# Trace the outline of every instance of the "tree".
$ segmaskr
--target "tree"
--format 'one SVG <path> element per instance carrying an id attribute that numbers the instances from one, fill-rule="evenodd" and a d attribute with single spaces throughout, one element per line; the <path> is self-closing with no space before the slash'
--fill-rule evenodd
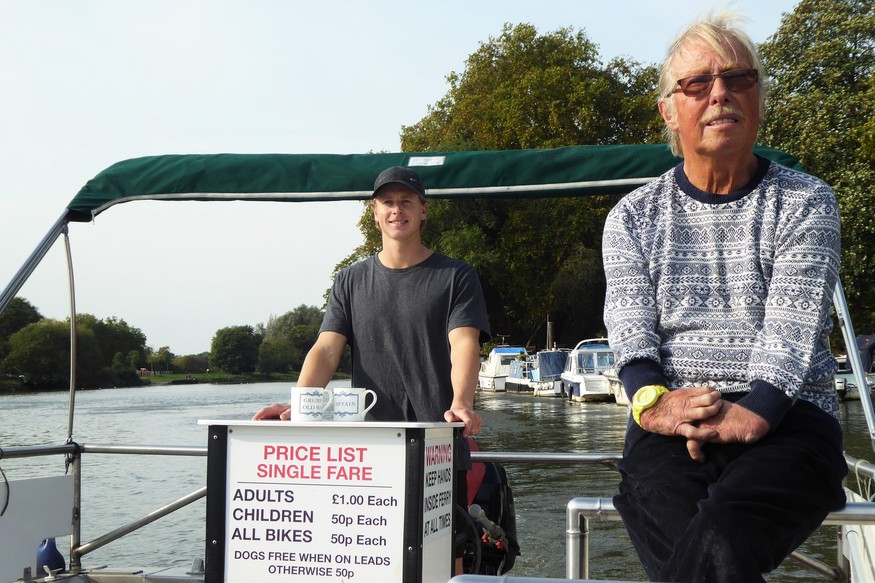
<path id="1" fill-rule="evenodd" d="M 209 353 L 205 353 L 180 356 L 175 356 L 172 361 L 172 369 L 179 372 L 188 374 L 203 373 L 207 371 L 209 367 Z"/>
<path id="2" fill-rule="evenodd" d="M 117 353 L 123 353 L 130 360 L 130 353 L 135 352 L 142 355 L 146 350 L 146 336 L 142 331 L 127 324 L 125 320 L 114 317 L 100 319 L 90 314 L 85 313 L 77 315 L 77 323 L 80 328 L 86 328 L 92 331 L 96 340 L 104 363 L 108 365 Z"/>
<path id="3" fill-rule="evenodd" d="M 259 347 L 258 360 L 258 369 L 261 373 L 268 374 L 279 372 L 289 372 L 294 369 L 294 364 L 297 363 L 299 369 L 303 359 L 300 352 L 296 348 L 290 337 L 286 336 L 279 336 L 281 337 L 266 338 Z"/>
<path id="4" fill-rule="evenodd" d="M 505 25 L 500 36 L 482 44 L 467 60 L 464 73 L 448 75 L 449 90 L 418 123 L 402 128 L 402 150 L 410 152 L 558 147 L 581 144 L 614 144 L 661 141 L 661 120 L 655 106 L 657 68 L 618 58 L 603 67 L 596 47 L 583 33 L 567 28 L 541 35 L 530 24 Z M 492 328 L 520 342 L 532 336 L 548 313 L 569 321 L 557 322 L 556 329 L 566 331 L 559 341 L 567 345 L 577 342 L 580 331 L 602 329 L 601 314 L 593 321 L 571 321 L 583 312 L 557 309 L 553 283 L 562 267 L 583 246 L 599 254 L 603 219 L 616 197 L 591 197 L 587 199 L 431 201 L 422 241 L 433 250 L 470 262 L 478 272 L 484 289 Z M 380 238 L 367 209 L 358 223 L 366 240 L 340 267 L 378 251 Z M 580 277 L 576 287 L 584 298 L 604 297 L 604 278 L 600 271 Z M 576 276 L 566 271 L 565 279 Z"/>
<path id="5" fill-rule="evenodd" d="M 764 144 L 782 149 L 798 157 L 808 171 L 832 185 L 836 193 L 842 215 L 843 249 L 841 275 L 857 331 L 871 331 L 875 325 L 875 292 L 868 276 L 875 271 L 875 227 L 870 218 L 875 196 L 871 191 L 875 180 L 875 4 L 870 0 L 802 0 L 791 13 L 784 16 L 778 31 L 760 47 L 766 69 L 771 76 L 766 115 L 760 137 Z"/>
<path id="6" fill-rule="evenodd" d="M 243 325 L 223 328 L 217 331 L 211 342 L 210 361 L 210 366 L 231 374 L 240 374 L 251 373 L 255 371 L 258 363 L 258 351 L 263 337 L 256 334 L 252 326 Z"/>
<path id="7" fill-rule="evenodd" d="M 29 324 L 39 321 L 42 317 L 38 310 L 26 300 L 22 298 L 15 297 L 8 303 L 6 308 L 0 315 L 0 363 L 8 352 L 7 346 L 9 337 L 13 334 Z"/>
<path id="8" fill-rule="evenodd" d="M 265 328 L 264 335 L 265 340 L 260 347 L 258 370 L 263 373 L 280 372 L 295 370 L 300 370 L 305 355 L 315 343 L 324 314 L 319 308 L 302 304 L 293 310 L 278 317 L 271 316 Z"/>
<path id="9" fill-rule="evenodd" d="M 15 333 L 9 339 L 9 351 L 4 361 L 4 366 L 10 373 L 22 375 L 35 387 L 43 389 L 62 389 L 69 386 L 70 370 L 70 335 L 69 324 L 51 319 L 44 319 L 26 326 Z M 102 366 L 99 348 L 93 332 L 87 328 L 77 330 L 77 388 L 94 386 Z"/>
<path id="10" fill-rule="evenodd" d="M 172 368 L 172 364 L 175 356 L 166 345 L 155 351 L 149 351 L 147 359 L 153 370 L 162 371 L 170 371 Z"/>

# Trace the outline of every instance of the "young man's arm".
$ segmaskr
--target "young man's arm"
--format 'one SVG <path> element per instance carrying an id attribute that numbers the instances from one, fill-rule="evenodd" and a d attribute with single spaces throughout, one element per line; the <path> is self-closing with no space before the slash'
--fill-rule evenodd
<path id="1" fill-rule="evenodd" d="M 479 367 L 479 344 L 480 330 L 473 327 L 459 327 L 450 331 L 448 335 L 450 345 L 451 377 L 454 397 L 450 409 L 443 414 L 447 422 L 461 421 L 465 423 L 464 435 L 475 435 L 479 432 L 482 425 L 482 419 L 474 410 L 474 396 L 477 382 Z"/>
<path id="2" fill-rule="evenodd" d="M 316 387 L 325 387 L 332 378 L 337 369 L 344 349 L 347 343 L 346 336 L 333 332 L 324 331 L 319 334 L 316 342 L 306 356 L 297 382 L 297 386 Z M 286 404 L 272 404 L 261 409 L 253 416 L 253 420 L 274 419 L 288 420 L 290 405 Z"/>

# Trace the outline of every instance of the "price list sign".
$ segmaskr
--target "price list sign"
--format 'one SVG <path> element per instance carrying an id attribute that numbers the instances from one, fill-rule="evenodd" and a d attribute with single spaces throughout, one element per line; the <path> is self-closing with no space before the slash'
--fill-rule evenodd
<path id="1" fill-rule="evenodd" d="M 210 444 L 208 464 L 207 540 L 207 581 L 244 582 L 401 582 L 411 573 L 410 548 L 439 550 L 415 561 L 422 568 L 449 575 L 452 525 L 452 430 L 447 428 L 438 440 L 421 440 L 422 463 L 408 476 L 412 440 L 401 424 L 323 423 L 278 424 L 241 422 L 237 425 L 210 428 L 210 437 L 223 443 Z M 222 563 L 222 577 L 216 576 L 216 560 Z M 224 490 L 221 501 L 214 495 L 214 490 Z M 411 546 L 411 532 L 419 543 Z M 416 578 L 432 579 L 421 572 Z M 411 517 L 410 508 L 420 509 Z"/>

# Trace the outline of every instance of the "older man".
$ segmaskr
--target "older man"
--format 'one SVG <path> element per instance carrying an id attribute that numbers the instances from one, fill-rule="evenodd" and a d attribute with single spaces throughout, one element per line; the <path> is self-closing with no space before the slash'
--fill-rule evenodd
<path id="1" fill-rule="evenodd" d="M 816 529 L 827 513 L 845 504 L 841 481 L 846 473 L 833 378 L 835 364 L 826 342 L 832 326 L 830 308 L 840 257 L 839 217 L 833 192 L 822 181 L 755 155 L 753 149 L 764 108 L 765 77 L 752 42 L 736 25 L 737 16 L 724 12 L 693 23 L 672 43 L 661 71 L 659 105 L 672 151 L 684 159 L 677 167 L 625 197 L 608 215 L 602 248 L 608 287 L 604 314 L 620 377 L 633 405 L 626 439 L 617 506 L 649 578 L 660 581 L 758 582 Z"/>

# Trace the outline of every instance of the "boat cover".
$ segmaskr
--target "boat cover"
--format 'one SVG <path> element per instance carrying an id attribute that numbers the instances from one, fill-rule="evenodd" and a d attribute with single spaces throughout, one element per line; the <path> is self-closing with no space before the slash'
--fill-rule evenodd
<path id="1" fill-rule="evenodd" d="M 550 350 L 548 351 L 541 351 L 537 353 L 538 365 L 538 380 L 545 381 L 559 379 L 561 374 L 564 370 L 569 353 L 567 350 Z"/>
<path id="2" fill-rule="evenodd" d="M 396 165 L 413 167 L 421 174 L 430 198 L 507 198 L 576 196 L 625 193 L 661 174 L 679 162 L 663 144 L 651 145 L 581 146 L 547 149 L 429 153 L 319 154 L 197 154 L 149 156 L 117 162 L 89 181 L 67 206 L 67 221 L 87 221 L 115 204 L 136 200 L 175 200 L 198 201 L 225 200 L 290 201 L 364 200 L 370 198 L 374 179 L 385 168 Z M 791 167 L 802 168 L 797 159 L 781 151 L 757 147 L 757 153 Z"/>

